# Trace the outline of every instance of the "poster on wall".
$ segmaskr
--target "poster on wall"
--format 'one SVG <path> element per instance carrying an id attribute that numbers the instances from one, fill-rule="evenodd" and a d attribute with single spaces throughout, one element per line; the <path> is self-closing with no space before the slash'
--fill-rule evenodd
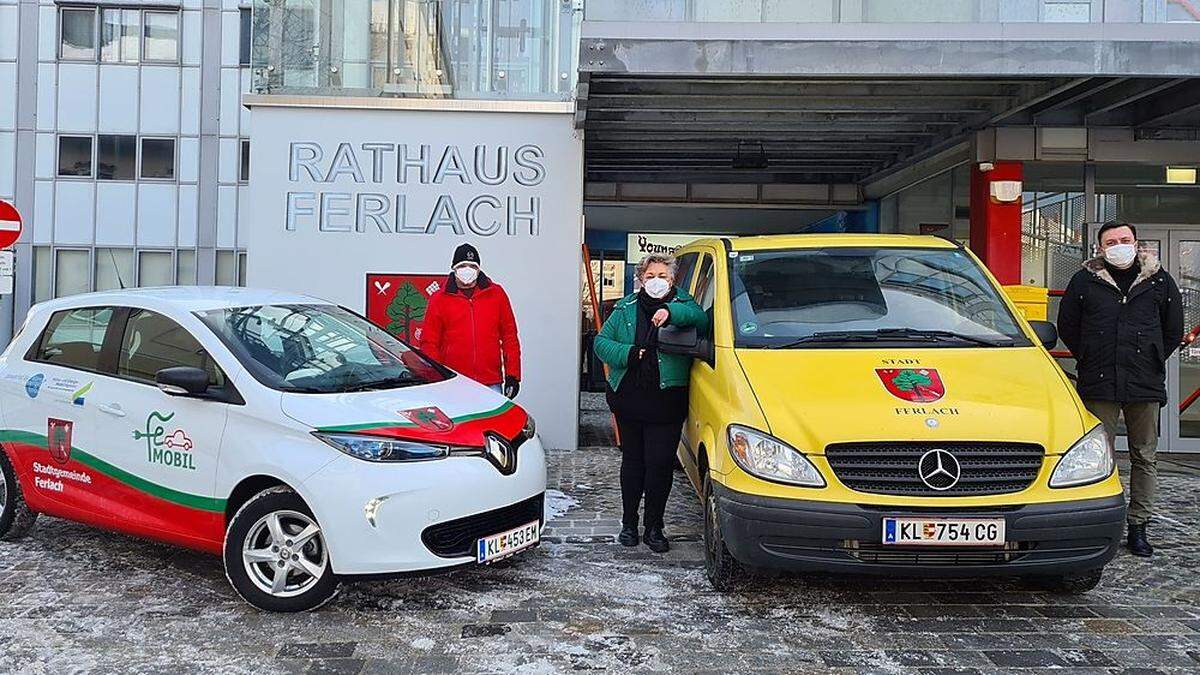
<path id="1" fill-rule="evenodd" d="M 366 278 L 366 313 L 368 320 L 409 344 L 416 344 L 420 337 L 420 331 L 430 297 L 441 289 L 446 279 L 444 275 L 386 273 L 367 273 Z"/>

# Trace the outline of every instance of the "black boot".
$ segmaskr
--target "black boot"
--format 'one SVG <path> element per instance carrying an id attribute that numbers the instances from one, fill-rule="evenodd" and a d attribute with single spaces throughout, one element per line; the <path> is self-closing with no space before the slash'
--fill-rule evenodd
<path id="1" fill-rule="evenodd" d="M 1147 523 L 1138 524 L 1128 523 L 1127 547 L 1132 554 L 1141 557 L 1150 557 L 1153 553 L 1153 548 L 1147 537 Z"/>
<path id="2" fill-rule="evenodd" d="M 646 528 L 643 535 L 643 539 L 648 547 L 653 551 L 657 553 L 666 553 L 670 548 L 669 540 L 664 535 L 661 527 L 654 527 L 652 528 Z"/>
<path id="3" fill-rule="evenodd" d="M 633 547 L 638 545 L 639 541 L 639 535 L 636 527 L 623 526 L 617 538 L 618 542 L 622 545 L 628 547 Z"/>

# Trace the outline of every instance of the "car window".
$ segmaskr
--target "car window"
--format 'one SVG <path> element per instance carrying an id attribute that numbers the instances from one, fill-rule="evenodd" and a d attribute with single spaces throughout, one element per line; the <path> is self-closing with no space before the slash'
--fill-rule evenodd
<path id="1" fill-rule="evenodd" d="M 59 311 L 52 315 L 40 339 L 34 359 L 57 365 L 90 370 L 99 370 L 101 351 L 113 312 L 111 307 L 79 308 Z"/>
<path id="2" fill-rule="evenodd" d="M 710 312 L 713 306 L 714 291 L 715 287 L 714 280 L 714 264 L 712 255 L 705 255 L 699 269 L 695 288 L 694 297 L 698 305 L 706 312 Z"/>
<path id="3" fill-rule="evenodd" d="M 699 254 L 699 253 L 692 252 L 682 254 L 677 257 L 677 267 L 675 279 L 675 284 L 677 288 L 690 292 L 692 277 Z"/>
<path id="4" fill-rule="evenodd" d="M 206 351 L 188 331 L 173 320 L 153 311 L 135 308 L 131 313 L 126 324 L 118 360 L 117 375 L 153 383 L 158 371 L 167 367 L 186 366 L 201 368 L 209 372 L 209 385 L 219 387 L 224 385 L 224 375 Z"/>
<path id="5" fill-rule="evenodd" d="M 214 310 L 201 313 L 200 317 L 219 337 L 257 380 L 274 389 L 303 393 L 329 393 L 395 388 L 442 381 L 451 375 L 390 334 L 361 317 L 340 307 L 321 305 L 264 305 Z"/>

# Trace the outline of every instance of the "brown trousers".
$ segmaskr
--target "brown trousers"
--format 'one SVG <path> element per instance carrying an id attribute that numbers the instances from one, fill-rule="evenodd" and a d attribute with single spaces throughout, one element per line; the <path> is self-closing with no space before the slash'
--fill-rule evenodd
<path id="1" fill-rule="evenodd" d="M 1120 415 L 1124 415 L 1127 431 L 1131 469 L 1129 481 L 1130 501 L 1128 511 L 1128 522 L 1135 524 L 1144 524 L 1151 519 L 1157 490 L 1157 475 L 1156 454 L 1159 435 L 1160 406 L 1159 402 L 1144 402 L 1124 403 L 1100 400 L 1084 400 L 1085 407 L 1102 422 L 1110 441 L 1114 442 Z"/>

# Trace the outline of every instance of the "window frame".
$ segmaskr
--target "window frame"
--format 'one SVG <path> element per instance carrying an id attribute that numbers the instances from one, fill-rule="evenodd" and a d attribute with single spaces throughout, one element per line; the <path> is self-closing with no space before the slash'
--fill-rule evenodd
<path id="1" fill-rule="evenodd" d="M 95 180 L 96 173 L 97 143 L 95 134 L 60 133 L 56 135 L 56 154 L 55 179 L 78 180 Z M 89 173 L 85 175 L 60 174 L 62 163 L 62 142 L 63 138 L 87 138 L 89 143 Z"/>
<path id="2" fill-rule="evenodd" d="M 134 319 L 136 314 L 145 312 L 156 315 L 170 322 L 183 331 L 203 350 L 207 358 L 219 372 L 222 385 L 209 385 L 209 392 L 200 398 L 207 398 L 211 393 L 222 392 L 231 387 L 229 377 L 227 373 L 210 351 L 197 337 L 193 332 L 189 330 L 174 318 L 157 310 L 141 307 L 120 307 L 123 311 L 121 318 L 121 330 L 116 339 L 112 376 L 120 380 L 152 386 L 158 389 L 155 381 L 120 373 L 120 360 L 130 322 Z M 177 364 L 173 367 L 185 366 L 183 364 Z"/>
<path id="3" fill-rule="evenodd" d="M 93 144 L 93 174 L 94 180 L 115 183 L 135 183 L 139 181 L 140 163 L 140 137 L 136 134 L 112 133 L 98 133 L 93 135 L 94 139 Z M 133 138 L 133 164 L 130 178 L 106 178 L 100 177 L 98 169 L 99 151 L 99 141 L 101 137 L 122 138 Z"/>
<path id="4" fill-rule="evenodd" d="M 56 60 L 62 62 L 85 63 L 100 63 L 132 65 L 143 64 L 181 64 L 182 42 L 184 38 L 182 8 L 169 6 L 108 4 L 59 4 L 57 8 Z M 138 15 L 138 57 L 133 60 L 120 59 L 113 61 L 103 60 L 101 40 L 103 27 L 104 10 L 136 11 Z M 63 19 L 67 12 L 83 13 L 88 11 L 93 13 L 92 41 L 93 41 L 91 57 L 63 57 Z M 146 58 L 146 18 L 148 14 L 174 15 L 175 19 L 175 55 L 172 59 Z"/>
<path id="5" fill-rule="evenodd" d="M 56 25 L 58 30 L 56 38 L 56 56 L 58 61 L 83 63 L 99 61 L 100 43 L 99 45 L 100 29 L 99 23 L 101 19 L 98 6 L 73 6 L 68 5 L 59 7 Z M 81 13 L 91 11 L 93 16 L 92 37 L 93 44 L 91 57 L 68 57 L 63 55 L 63 40 L 64 34 L 63 25 L 65 16 L 68 12 L 75 13 Z"/>
<path id="6" fill-rule="evenodd" d="M 182 23 L 182 13 L 180 9 L 166 7 L 162 8 L 142 8 L 141 12 L 139 53 L 139 63 L 162 64 L 180 64 L 182 50 L 180 45 L 183 36 Z M 146 43 L 147 37 L 147 16 L 151 14 L 173 15 L 175 19 L 175 53 L 172 59 L 146 58 L 147 50 Z"/>
<path id="7" fill-rule="evenodd" d="M 173 136 L 157 135 L 152 134 L 137 137 L 137 148 L 135 174 L 135 180 L 159 183 L 172 183 L 177 182 L 179 173 L 179 145 L 178 138 Z M 144 175 L 143 163 L 144 157 L 144 144 L 146 140 L 157 141 L 171 141 L 172 148 L 171 176 L 167 178 L 161 177 L 149 177 Z"/>
<path id="8" fill-rule="evenodd" d="M 166 254 L 170 255 L 172 273 L 169 285 L 177 285 L 178 272 L 177 263 L 177 249 L 165 248 L 147 247 L 149 248 L 134 248 L 134 255 L 135 262 L 134 269 L 134 286 L 140 288 L 149 287 L 142 285 L 142 254 Z"/>
<path id="9" fill-rule="evenodd" d="M 248 184 L 250 179 L 250 165 L 251 161 L 250 152 L 250 139 L 244 137 L 239 139 L 239 149 L 238 184 Z M 243 175 L 243 166 L 246 172 Z"/>
<path id="10" fill-rule="evenodd" d="M 253 42 L 252 25 L 252 8 L 248 7 L 239 7 L 239 67 L 249 67 L 252 62 L 252 46 Z"/>
<path id="11" fill-rule="evenodd" d="M 63 308 L 51 312 L 45 323 L 41 328 L 38 336 L 24 355 L 24 361 L 81 372 L 102 375 L 110 375 L 109 369 L 115 372 L 117 355 L 112 352 L 112 345 L 114 326 L 121 322 L 121 307 L 114 305 L 79 305 L 81 306 Z M 96 369 L 87 368 L 80 366 L 57 363 L 40 358 L 42 347 L 50 332 L 50 327 L 57 315 L 82 310 L 102 310 L 111 308 L 112 314 L 106 327 L 97 360 L 98 364 Z"/>

